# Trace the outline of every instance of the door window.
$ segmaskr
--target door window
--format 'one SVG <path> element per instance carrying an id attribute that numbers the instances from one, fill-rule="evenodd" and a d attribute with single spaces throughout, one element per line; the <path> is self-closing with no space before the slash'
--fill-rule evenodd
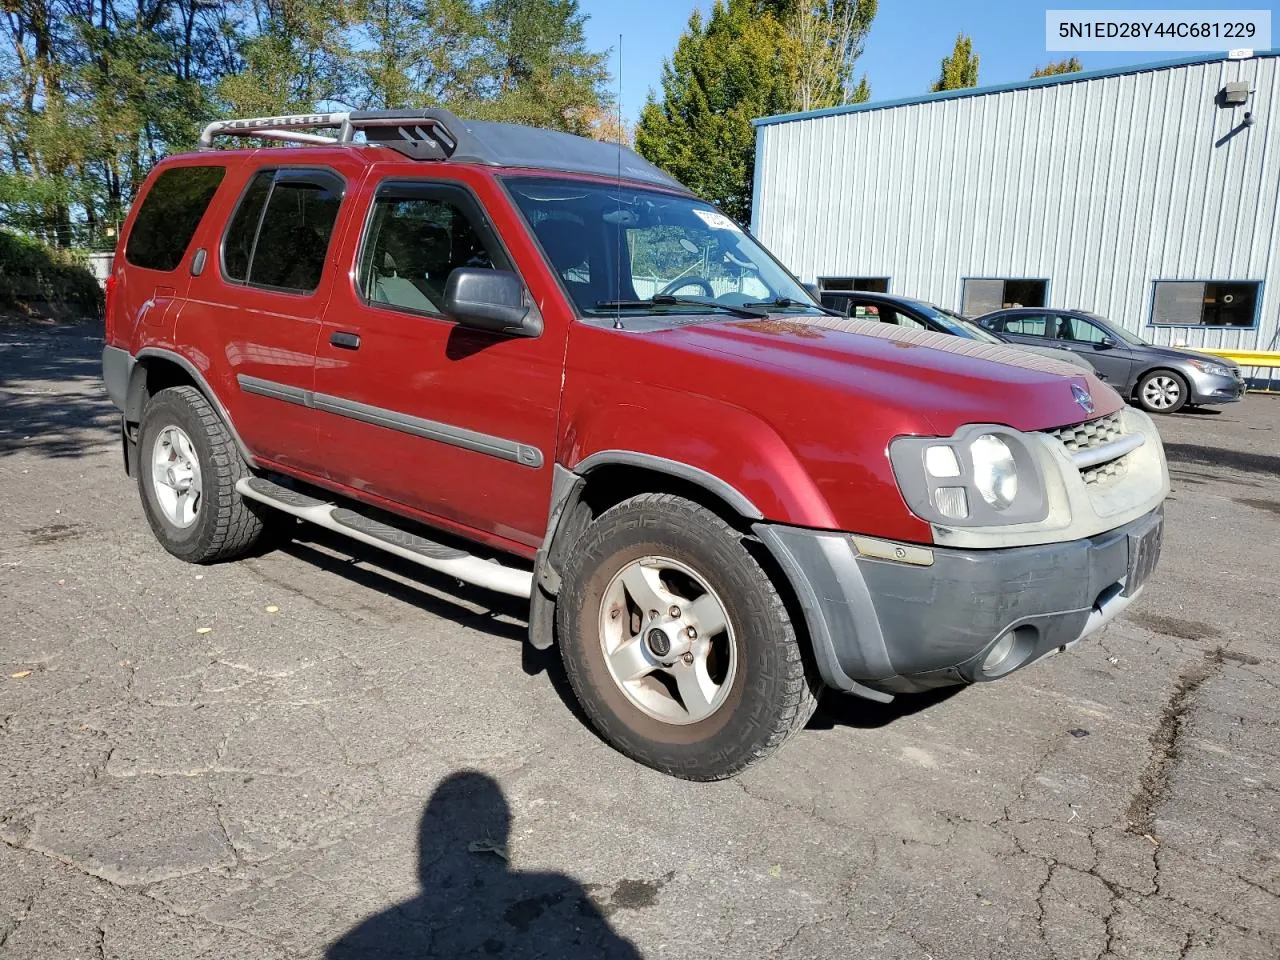
<path id="1" fill-rule="evenodd" d="M 1025 336 L 1044 337 L 1049 324 L 1049 319 L 1046 315 L 1035 314 L 1033 315 L 1017 315 L 1005 318 L 1001 322 L 1001 331 L 1008 334 Z"/>
<path id="2" fill-rule="evenodd" d="M 1096 325 L 1080 317 L 1058 316 L 1057 339 L 1083 344 L 1097 345 L 1102 343 L 1104 339 L 1108 339 L 1108 334 Z"/>
<path id="3" fill-rule="evenodd" d="M 363 245 L 358 276 L 359 289 L 367 302 L 442 317 L 445 286 L 452 270 L 463 267 L 489 269 L 506 267 L 506 260 L 497 245 L 483 236 L 478 224 L 482 222 L 474 203 L 464 191 L 446 186 L 388 186 L 381 188 L 373 204 Z"/>
<path id="4" fill-rule="evenodd" d="M 344 183 L 334 174 L 324 171 L 287 170 L 260 171 L 246 189 L 228 227 L 223 245 L 223 270 L 228 279 L 295 293 L 312 293 L 319 285 L 343 194 Z"/>
<path id="5" fill-rule="evenodd" d="M 178 266 L 225 173 L 223 166 L 185 166 L 168 169 L 159 175 L 148 191 L 132 227 L 125 249 L 125 259 L 135 266 L 158 271 L 172 271 Z"/>

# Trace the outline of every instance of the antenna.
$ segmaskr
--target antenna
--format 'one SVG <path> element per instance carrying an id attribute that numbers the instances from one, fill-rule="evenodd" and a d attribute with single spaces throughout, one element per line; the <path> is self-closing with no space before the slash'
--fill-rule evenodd
<path id="1" fill-rule="evenodd" d="M 617 126 L 616 134 L 617 140 L 617 162 L 618 214 L 616 249 L 615 282 L 616 288 L 614 329 L 624 329 L 621 319 L 621 282 L 621 264 L 623 240 L 623 225 L 621 221 L 621 180 L 623 138 L 621 114 L 622 104 L 622 52 L 623 36 L 620 32 L 618 47 L 618 94 L 615 115 Z"/>

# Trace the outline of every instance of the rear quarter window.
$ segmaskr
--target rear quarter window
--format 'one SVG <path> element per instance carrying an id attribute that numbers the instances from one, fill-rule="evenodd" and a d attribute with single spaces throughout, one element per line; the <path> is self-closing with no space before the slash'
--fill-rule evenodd
<path id="1" fill-rule="evenodd" d="M 199 224 L 225 174 L 223 166 L 187 166 L 171 168 L 160 174 L 146 194 L 131 230 L 125 250 L 126 261 L 134 266 L 159 271 L 172 271 L 180 264 Z"/>

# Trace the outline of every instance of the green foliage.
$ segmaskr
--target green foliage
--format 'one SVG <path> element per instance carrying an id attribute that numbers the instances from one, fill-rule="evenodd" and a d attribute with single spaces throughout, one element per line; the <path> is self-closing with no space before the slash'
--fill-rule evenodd
<path id="1" fill-rule="evenodd" d="M 635 135 L 637 151 L 740 221 L 749 218 L 754 156 L 753 118 L 787 111 L 791 105 L 788 38 L 780 22 L 749 0 L 717 1 L 706 24 L 695 10 L 671 60 L 663 64 L 663 99 L 660 103 L 651 96 L 643 109 Z"/>
<path id="2" fill-rule="evenodd" d="M 877 0 L 717 0 L 706 21 L 695 11 L 671 59 L 663 64 L 661 100 L 651 94 L 635 131 L 635 149 L 742 223 L 749 219 L 755 156 L 755 132 L 750 120 L 763 116 L 869 100 L 870 88 L 865 76 L 854 83 L 854 65 L 877 7 Z"/>
<path id="3" fill-rule="evenodd" d="M 1037 66 L 1031 75 L 1031 79 L 1079 72 L 1083 70 L 1083 66 L 1080 60 L 1074 56 L 1063 60 L 1049 63 L 1042 67 Z"/>
<path id="4" fill-rule="evenodd" d="M 793 109 L 803 111 L 869 100 L 870 89 L 865 75 L 855 84 L 854 67 L 878 9 L 878 0 L 791 0 L 774 6 L 780 8 L 778 15 L 793 43 L 792 88 Z"/>
<path id="5" fill-rule="evenodd" d="M 63 248 L 78 243 L 109 247 L 149 168 L 164 155 L 194 147 L 201 126 L 219 116 L 258 116 L 314 110 L 445 105 L 464 115 L 517 121 L 585 133 L 599 129 L 608 107 L 606 53 L 588 50 L 578 0 L 61 0 L 0 0 L 0 221 Z"/>
<path id="6" fill-rule="evenodd" d="M 0 229 L 0 307 L 24 309 L 33 304 L 51 303 L 74 307 L 87 313 L 96 314 L 101 310 L 102 295 L 98 283 L 83 263 L 68 251 L 51 248 L 33 239 Z"/>
<path id="7" fill-rule="evenodd" d="M 978 79 L 980 58 L 973 50 L 972 38 L 961 33 L 957 38 L 951 55 L 942 59 L 939 79 L 933 83 L 930 89 L 936 92 L 974 87 L 978 85 Z"/>

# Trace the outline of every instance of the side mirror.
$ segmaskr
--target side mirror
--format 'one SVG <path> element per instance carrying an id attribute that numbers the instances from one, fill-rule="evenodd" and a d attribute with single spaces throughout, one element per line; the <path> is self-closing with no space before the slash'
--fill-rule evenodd
<path id="1" fill-rule="evenodd" d="M 541 317 L 525 303 L 524 286 L 514 272 L 480 268 L 459 267 L 451 272 L 445 285 L 443 311 L 463 326 L 486 331 L 522 336 L 539 336 L 542 331 Z"/>
<path id="2" fill-rule="evenodd" d="M 820 302 L 820 290 L 817 284 L 813 283 L 805 283 L 801 285 L 812 297 L 816 301 Z"/>
<path id="3" fill-rule="evenodd" d="M 1115 340 L 1108 336 L 1104 336 L 1099 342 L 1099 346 L 1103 348 L 1110 348 L 1115 346 Z"/>

